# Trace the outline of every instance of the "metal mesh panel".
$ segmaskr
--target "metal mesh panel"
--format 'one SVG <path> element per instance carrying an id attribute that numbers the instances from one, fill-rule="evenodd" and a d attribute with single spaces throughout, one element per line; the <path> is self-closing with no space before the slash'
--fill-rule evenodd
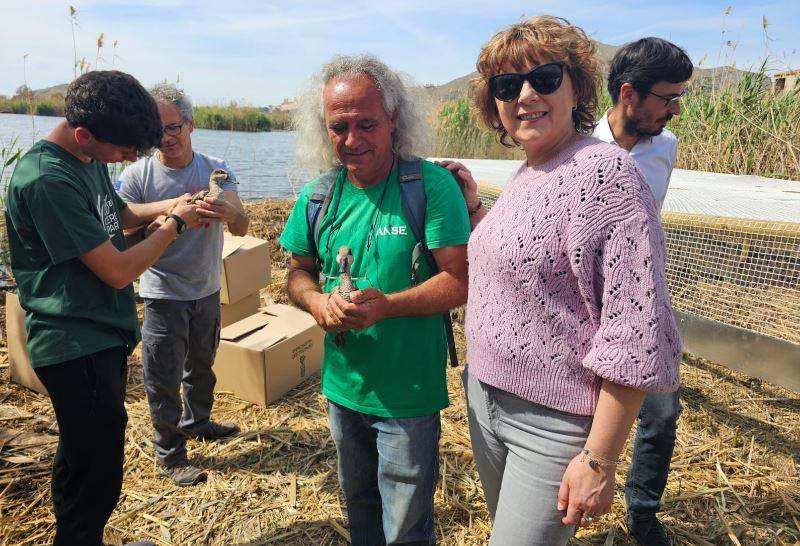
<path id="1" fill-rule="evenodd" d="M 666 275 L 674 308 L 703 317 L 747 329 L 751 331 L 800 344 L 800 223 L 736 219 L 670 212 L 663 214 L 662 219 L 666 237 L 667 257 Z M 479 183 L 479 195 L 487 209 L 494 204 L 502 188 Z"/>

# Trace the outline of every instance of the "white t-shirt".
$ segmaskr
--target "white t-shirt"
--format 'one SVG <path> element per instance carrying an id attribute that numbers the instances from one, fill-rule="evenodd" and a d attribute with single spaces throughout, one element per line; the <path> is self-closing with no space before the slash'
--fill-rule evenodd
<path id="1" fill-rule="evenodd" d="M 665 128 L 659 135 L 652 137 L 642 137 L 629 152 L 644 175 L 654 196 L 658 210 L 662 207 L 667 191 L 672 171 L 676 162 L 678 145 L 677 138 L 673 133 Z M 615 140 L 607 118 L 608 112 L 607 110 L 593 131 L 593 136 L 608 143 L 618 144 Z"/>

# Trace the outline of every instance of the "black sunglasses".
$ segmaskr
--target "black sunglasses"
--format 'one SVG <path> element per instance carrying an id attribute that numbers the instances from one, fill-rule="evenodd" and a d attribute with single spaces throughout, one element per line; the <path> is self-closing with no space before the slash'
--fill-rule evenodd
<path id="1" fill-rule="evenodd" d="M 563 80 L 564 62 L 556 61 L 538 66 L 526 74 L 518 73 L 504 73 L 493 76 L 489 79 L 489 89 L 493 96 L 500 101 L 509 102 L 519 97 L 525 81 L 529 82 L 536 93 L 543 95 L 548 95 L 558 90 Z"/>

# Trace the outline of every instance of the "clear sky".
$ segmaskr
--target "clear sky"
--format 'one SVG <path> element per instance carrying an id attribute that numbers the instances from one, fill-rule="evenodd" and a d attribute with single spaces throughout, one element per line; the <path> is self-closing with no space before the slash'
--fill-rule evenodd
<path id="1" fill-rule="evenodd" d="M 307 77 L 334 53 L 372 53 L 421 84 L 441 84 L 471 72 L 481 45 L 496 31 L 522 17 L 546 13 L 566 17 L 600 42 L 616 45 L 647 35 L 661 36 L 683 46 L 696 64 L 708 67 L 731 63 L 742 69 L 757 66 L 769 55 L 771 69 L 800 68 L 800 0 L 779 0 L 768 2 L 691 0 L 607 1 L 583 0 L 536 1 L 500 0 L 362 0 L 337 2 L 333 0 L 186 0 L 75 0 L 77 55 L 95 68 L 117 68 L 131 73 L 147 86 L 161 80 L 177 81 L 200 104 L 226 103 L 231 100 L 254 105 L 276 104 L 295 94 Z M 10 95 L 26 78 L 29 86 L 36 89 L 70 81 L 73 73 L 73 41 L 68 2 L 44 0 L 3 0 L 2 41 L 0 48 L 0 94 Z M 102 31 L 105 39 L 97 59 L 97 37 Z M 764 15 L 767 22 L 767 39 L 762 28 Z"/>

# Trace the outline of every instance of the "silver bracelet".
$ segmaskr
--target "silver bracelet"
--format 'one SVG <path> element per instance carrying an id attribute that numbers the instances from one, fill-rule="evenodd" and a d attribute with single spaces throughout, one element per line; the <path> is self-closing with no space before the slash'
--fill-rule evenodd
<path id="1" fill-rule="evenodd" d="M 597 470 L 599 468 L 614 468 L 619 465 L 621 461 L 620 459 L 612 460 L 603 458 L 592 453 L 588 448 L 584 448 L 582 451 L 583 456 L 588 459 L 589 466 L 594 470 Z"/>

